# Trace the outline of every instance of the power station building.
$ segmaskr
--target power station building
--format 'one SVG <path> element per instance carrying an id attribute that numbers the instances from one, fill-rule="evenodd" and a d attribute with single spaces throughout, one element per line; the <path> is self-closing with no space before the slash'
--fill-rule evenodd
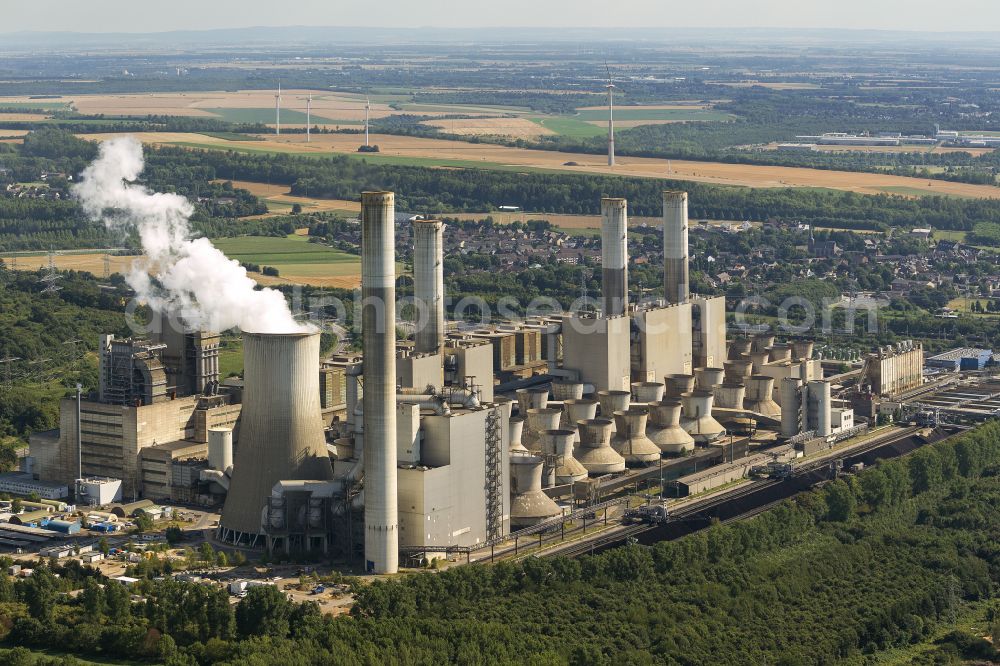
<path id="1" fill-rule="evenodd" d="M 662 456 L 688 455 L 696 446 L 725 448 L 731 423 L 751 421 L 771 425 L 789 438 L 811 428 L 820 438 L 851 422 L 852 414 L 837 412 L 810 343 L 776 344 L 773 335 L 726 343 L 725 299 L 689 294 L 687 193 L 666 191 L 663 198 L 663 299 L 630 303 L 628 284 L 628 207 L 625 199 L 602 199 L 602 293 L 598 307 L 471 330 L 448 330 L 444 308 L 442 222 L 414 219 L 414 340 L 396 341 L 395 202 L 392 192 L 365 192 L 362 197 L 362 352 L 320 360 L 319 332 L 244 333 L 244 377 L 218 381 L 219 336 L 200 333 L 162 334 L 151 340 L 103 338 L 101 344 L 101 381 L 99 394 L 80 401 L 79 430 L 76 399 L 63 400 L 59 432 L 32 437 L 31 455 L 40 478 L 70 484 L 82 476 L 120 479 L 123 499 L 225 500 L 217 537 L 227 542 L 285 553 L 363 555 L 366 571 L 378 574 L 397 572 L 401 553 L 426 556 L 499 542 L 513 530 L 559 516 L 563 510 L 547 493 L 558 485 L 570 493 L 597 477 L 658 463 Z"/>

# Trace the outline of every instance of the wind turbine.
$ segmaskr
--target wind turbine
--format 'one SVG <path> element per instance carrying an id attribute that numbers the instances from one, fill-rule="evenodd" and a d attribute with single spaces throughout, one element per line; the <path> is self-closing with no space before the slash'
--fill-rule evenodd
<path id="1" fill-rule="evenodd" d="M 309 142 L 311 141 L 311 109 L 312 97 L 311 93 L 307 96 L 306 113 L 307 117 L 306 130 L 306 141 Z"/>
<path id="2" fill-rule="evenodd" d="M 613 82 L 609 66 L 606 60 L 606 66 L 608 77 L 608 83 L 606 87 L 608 92 L 609 119 L 608 122 L 608 166 L 615 166 L 615 145 L 614 132 L 613 109 L 613 91 L 616 87 Z"/>
<path id="3" fill-rule="evenodd" d="M 280 79 L 278 83 L 277 91 L 275 95 L 276 123 L 276 135 L 280 135 L 280 114 L 281 92 Z"/>
<path id="4" fill-rule="evenodd" d="M 370 104 L 370 98 L 366 93 L 365 118 L 365 146 L 368 147 L 369 145 L 369 126 Z"/>

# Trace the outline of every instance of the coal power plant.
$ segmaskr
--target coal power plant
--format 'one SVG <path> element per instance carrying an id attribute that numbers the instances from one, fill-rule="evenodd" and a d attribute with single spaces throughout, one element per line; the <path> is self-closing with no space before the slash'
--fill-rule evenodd
<path id="1" fill-rule="evenodd" d="M 486 325 L 467 325 L 447 319 L 444 269 L 444 222 L 397 215 L 393 192 L 366 192 L 361 196 L 361 352 L 339 351 L 321 359 L 320 332 L 293 325 L 287 330 L 243 333 L 244 375 L 219 381 L 217 335 L 198 331 L 151 340 L 105 338 L 101 352 L 101 394 L 79 402 L 64 399 L 60 431 L 32 437 L 31 453 L 39 478 L 71 484 L 78 480 L 108 479 L 122 496 L 223 506 L 216 539 L 278 557 L 333 558 L 361 564 L 369 574 L 393 574 L 403 565 L 501 545 L 525 530 L 542 529 L 648 473 L 673 474 L 679 487 L 701 488 L 745 475 L 753 448 L 780 445 L 788 452 L 825 446 L 857 430 L 850 404 L 838 399 L 810 342 L 797 337 L 780 343 L 771 333 L 739 334 L 727 341 L 725 297 L 690 293 L 687 193 L 664 192 L 662 297 L 647 298 L 629 288 L 628 201 L 618 198 L 601 199 L 602 298 L 572 311 Z M 397 321 L 397 234 L 403 228 L 413 240 L 413 321 Z M 698 480 L 683 476 L 710 466 L 714 473 Z"/>

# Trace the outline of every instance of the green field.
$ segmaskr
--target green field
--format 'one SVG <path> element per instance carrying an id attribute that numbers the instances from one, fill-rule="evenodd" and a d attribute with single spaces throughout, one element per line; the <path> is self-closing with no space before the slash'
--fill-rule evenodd
<path id="1" fill-rule="evenodd" d="M 963 243 L 965 242 L 967 233 L 966 231 L 948 230 L 942 230 L 934 229 L 932 234 L 934 239 L 953 241 Z"/>
<path id="2" fill-rule="evenodd" d="M 614 112 L 615 120 L 632 121 L 640 121 L 644 120 L 657 121 L 708 121 L 723 122 L 733 120 L 733 116 L 727 113 L 710 109 L 693 108 L 689 109 L 660 109 L 617 107 Z M 579 111 L 575 118 L 585 121 L 606 121 L 608 117 L 607 109 L 593 109 Z"/>
<path id="3" fill-rule="evenodd" d="M 550 117 L 530 117 L 529 119 L 541 126 L 560 135 L 571 137 L 583 138 L 599 136 L 606 133 L 607 129 L 589 123 L 575 117 L 555 116 Z"/>
<path id="4" fill-rule="evenodd" d="M 272 124 L 275 120 L 275 109 L 271 108 L 209 108 L 205 110 L 229 122 L 238 123 L 257 123 Z M 306 124 L 307 117 L 304 111 L 282 108 L 281 113 L 281 122 L 289 124 Z M 312 124 L 363 125 L 362 121 L 325 118 L 313 112 L 311 118 Z"/>
<path id="5" fill-rule="evenodd" d="M 214 239 L 212 243 L 230 258 L 241 262 L 276 268 L 283 279 L 296 283 L 350 288 L 352 284 L 341 284 L 346 278 L 349 283 L 360 276 L 361 265 L 360 257 L 315 243 L 310 243 L 308 237 L 292 235 L 285 238 L 269 237 L 243 237 Z"/>
<path id="6" fill-rule="evenodd" d="M 225 378 L 233 375 L 242 373 L 244 361 L 243 356 L 242 341 L 238 338 L 224 340 L 221 346 L 219 357 L 219 369 L 221 377 Z"/>

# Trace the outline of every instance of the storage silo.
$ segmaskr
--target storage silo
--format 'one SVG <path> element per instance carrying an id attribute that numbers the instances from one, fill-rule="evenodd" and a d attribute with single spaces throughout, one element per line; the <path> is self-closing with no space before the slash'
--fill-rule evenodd
<path id="1" fill-rule="evenodd" d="M 614 413 L 617 411 L 623 411 L 629 408 L 631 400 L 631 392 L 622 390 L 607 390 L 598 392 L 598 398 L 600 405 L 599 413 L 601 418 L 611 421 L 612 425 L 612 433 L 616 432 L 616 426 L 614 420 Z"/>
<path id="2" fill-rule="evenodd" d="M 729 383 L 744 383 L 746 378 L 752 374 L 753 364 L 752 360 L 748 357 L 739 359 L 724 361 L 725 381 Z"/>
<path id="3" fill-rule="evenodd" d="M 770 356 L 770 361 L 775 362 L 788 361 L 792 359 L 792 348 L 786 344 L 775 344 L 768 349 Z"/>
<path id="4" fill-rule="evenodd" d="M 665 384 L 658 382 L 635 382 L 631 384 L 631 398 L 634 402 L 646 404 L 662 400 L 665 392 Z"/>
<path id="5" fill-rule="evenodd" d="M 562 411 L 556 408 L 545 408 L 543 409 L 529 409 L 527 413 L 526 427 L 522 435 L 522 444 L 530 451 L 541 451 L 540 432 L 547 430 L 558 429 L 560 418 Z"/>
<path id="6" fill-rule="evenodd" d="M 832 417 L 831 412 L 832 406 L 830 381 L 817 380 L 808 382 L 808 427 L 814 431 L 818 437 L 828 437 L 832 431 Z"/>
<path id="7" fill-rule="evenodd" d="M 695 378 L 696 376 L 695 386 L 686 391 L 682 391 L 678 394 L 691 391 L 695 388 L 703 390 L 710 390 L 715 386 L 724 383 L 725 372 L 724 368 L 716 367 L 704 367 L 695 369 Z"/>
<path id="8" fill-rule="evenodd" d="M 528 452 L 522 442 L 524 426 L 526 418 L 522 416 L 515 416 L 510 418 L 509 422 L 508 431 L 509 439 L 508 444 L 510 452 Z"/>
<path id="9" fill-rule="evenodd" d="M 770 351 L 766 350 L 752 351 L 749 354 L 752 364 L 752 373 L 759 374 L 766 364 L 770 362 Z"/>
<path id="10" fill-rule="evenodd" d="M 752 349 L 752 341 L 745 338 L 738 338 L 731 341 L 728 348 L 727 355 L 727 360 L 733 360 L 741 358 L 743 354 L 749 353 Z"/>
<path id="11" fill-rule="evenodd" d="M 575 430 L 565 429 L 546 430 L 542 434 L 543 452 L 548 455 L 557 456 L 559 461 L 555 471 L 555 482 L 559 485 L 572 483 L 587 478 L 588 472 L 574 456 L 574 441 L 577 434 Z"/>
<path id="12" fill-rule="evenodd" d="M 632 407 L 625 411 L 618 411 L 613 414 L 616 424 L 616 433 L 611 441 L 612 448 L 624 457 L 627 465 L 642 465 L 658 461 L 662 454 L 661 450 L 648 438 L 646 432 L 649 410 L 645 408 Z"/>
<path id="13" fill-rule="evenodd" d="M 511 491 L 510 523 L 513 530 L 530 527 L 543 521 L 561 515 L 561 510 L 557 504 L 542 491 L 542 482 L 543 460 L 540 456 L 514 456 L 510 458 L 511 475 L 510 473 Z"/>
<path id="14" fill-rule="evenodd" d="M 647 426 L 647 435 L 662 452 L 670 454 L 678 454 L 693 450 L 696 446 L 693 437 L 680 426 L 680 419 L 682 406 L 680 400 L 670 399 L 650 405 L 650 417 Z"/>
<path id="15" fill-rule="evenodd" d="M 744 384 L 728 383 L 723 383 L 715 386 L 711 389 L 714 397 L 713 407 L 725 409 L 743 409 L 745 396 L 747 388 Z"/>
<path id="16" fill-rule="evenodd" d="M 231 428 L 217 427 L 219 428 L 211 428 L 208 432 L 208 459 L 210 468 L 216 470 L 225 472 L 233 466 L 233 432 Z"/>
<path id="17" fill-rule="evenodd" d="M 712 416 L 713 398 L 713 392 L 698 390 L 682 395 L 682 408 L 681 427 L 692 436 L 697 443 L 708 443 L 720 437 L 725 433 L 725 428 Z"/>
<path id="18" fill-rule="evenodd" d="M 575 457 L 587 470 L 589 474 L 597 476 L 611 473 L 624 472 L 626 465 L 625 459 L 611 447 L 612 423 L 609 419 L 598 419 L 582 420 L 577 423 L 580 435 L 580 444 L 575 451 Z"/>
<path id="19" fill-rule="evenodd" d="M 762 351 L 774 345 L 775 341 L 775 335 L 768 333 L 762 333 L 754 336 L 751 346 L 751 351 Z"/>
<path id="20" fill-rule="evenodd" d="M 563 415 L 560 422 L 562 428 L 573 430 L 575 434 L 574 441 L 579 442 L 579 434 L 577 425 L 578 421 L 592 419 L 596 418 L 599 403 L 595 400 L 587 399 L 579 400 L 566 400 L 563 404 Z"/>
<path id="21" fill-rule="evenodd" d="M 689 374 L 671 374 L 665 376 L 665 389 L 664 398 L 678 398 L 683 394 L 694 390 L 696 381 L 696 376 Z"/>
<path id="22" fill-rule="evenodd" d="M 746 394 L 742 405 L 746 410 L 777 419 L 781 414 L 781 407 L 773 400 L 774 378 L 766 375 L 753 375 L 746 380 Z"/>
<path id="23" fill-rule="evenodd" d="M 527 416 L 529 409 L 542 409 L 546 408 L 548 402 L 549 390 L 545 388 L 530 388 L 526 389 L 518 389 L 516 393 L 519 409 L 520 416 Z"/>
<path id="24" fill-rule="evenodd" d="M 794 341 L 791 346 L 794 360 L 809 360 L 812 358 L 814 349 L 814 341 Z"/>
<path id="25" fill-rule="evenodd" d="M 568 381 L 553 381 L 551 387 L 552 398 L 557 401 L 564 401 L 572 399 L 582 399 L 584 394 L 584 384 L 580 382 Z"/>

